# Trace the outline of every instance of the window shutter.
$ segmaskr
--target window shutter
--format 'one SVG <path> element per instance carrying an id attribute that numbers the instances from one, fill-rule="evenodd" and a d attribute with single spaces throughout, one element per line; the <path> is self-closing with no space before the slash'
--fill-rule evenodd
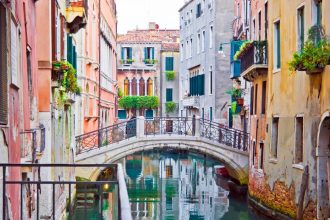
<path id="1" fill-rule="evenodd" d="M 304 21 L 305 20 L 304 16 L 305 18 L 304 13 L 304 8 L 302 8 L 301 13 L 301 42 L 302 46 L 300 47 L 303 47 L 304 41 L 304 24 L 305 26 Z"/>
<path id="2" fill-rule="evenodd" d="M 154 59 L 154 46 L 152 49 L 152 59 Z"/>
<path id="3" fill-rule="evenodd" d="M 211 106 L 210 108 L 210 121 L 214 120 L 213 119 L 213 110 Z"/>
<path id="4" fill-rule="evenodd" d="M 277 68 L 280 68 L 280 62 L 281 64 L 280 59 L 281 59 L 280 54 L 280 24 L 278 21 L 277 28 L 278 26 L 277 31 Z"/>
<path id="5" fill-rule="evenodd" d="M 145 46 L 144 51 L 144 59 L 148 59 L 147 54 L 147 48 Z"/>
<path id="6" fill-rule="evenodd" d="M 72 64 L 73 64 L 73 49 L 72 38 L 73 37 L 69 36 L 67 38 L 67 61 Z"/>
<path id="7" fill-rule="evenodd" d="M 166 71 L 173 71 L 174 69 L 174 65 L 173 64 L 174 58 L 172 57 L 166 57 Z"/>
<path id="8" fill-rule="evenodd" d="M 121 51 L 121 59 L 124 60 L 124 48 L 122 46 Z"/>
<path id="9" fill-rule="evenodd" d="M 7 58 L 6 53 L 0 53 L 0 124 L 7 124 L 8 118 L 8 87 L 7 82 L 8 84 L 7 69 Z M 1 4 L 0 5 L 0 51 L 5 51 L 6 43 L 7 45 L 6 38 L 6 15 L 5 10 Z"/>
<path id="10" fill-rule="evenodd" d="M 171 88 L 167 88 L 166 91 L 166 102 L 174 101 L 173 100 L 173 89 Z"/>
<path id="11" fill-rule="evenodd" d="M 128 53 L 128 59 L 132 59 L 132 48 L 130 47 L 129 46 L 128 51 L 129 55 Z"/>
<path id="12" fill-rule="evenodd" d="M 77 47 L 73 46 L 73 58 L 72 59 L 73 63 L 72 64 L 74 69 L 77 69 L 77 57 L 76 48 Z"/>

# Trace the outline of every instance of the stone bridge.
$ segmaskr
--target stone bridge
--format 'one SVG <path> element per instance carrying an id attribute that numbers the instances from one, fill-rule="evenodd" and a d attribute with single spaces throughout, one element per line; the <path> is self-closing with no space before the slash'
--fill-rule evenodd
<path id="1" fill-rule="evenodd" d="M 155 149 L 172 148 L 180 150 L 196 151 L 213 157 L 222 162 L 226 167 L 230 175 L 242 184 L 247 184 L 248 174 L 248 163 L 249 135 L 238 130 L 228 128 L 220 124 L 206 120 L 195 118 L 161 118 L 145 119 L 143 116 L 138 118 L 117 124 L 95 131 L 81 135 L 76 137 L 76 155 L 75 162 L 87 164 L 92 163 L 109 164 L 136 152 L 145 151 Z M 77 175 L 83 177 L 95 180 L 101 170 L 84 168 L 76 170 Z"/>

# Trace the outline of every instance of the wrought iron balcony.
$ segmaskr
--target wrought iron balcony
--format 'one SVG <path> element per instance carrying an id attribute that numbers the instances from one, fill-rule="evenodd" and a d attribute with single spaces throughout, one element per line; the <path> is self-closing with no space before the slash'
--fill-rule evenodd
<path id="1" fill-rule="evenodd" d="M 188 97 L 184 97 L 183 100 L 183 106 L 187 108 L 199 108 L 200 106 L 200 97 L 198 96 L 186 96 Z"/>
<path id="2" fill-rule="evenodd" d="M 259 74 L 267 73 L 268 65 L 268 56 L 267 41 L 253 41 L 249 47 L 245 48 L 245 52 L 244 50 L 239 57 L 241 61 L 241 74 L 245 79 L 249 81 L 253 81 L 255 77 Z"/>

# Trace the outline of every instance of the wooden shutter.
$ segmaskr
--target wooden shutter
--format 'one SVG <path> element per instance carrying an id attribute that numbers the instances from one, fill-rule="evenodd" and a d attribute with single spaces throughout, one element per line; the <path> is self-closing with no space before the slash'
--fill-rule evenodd
<path id="1" fill-rule="evenodd" d="M 144 59 L 148 59 L 147 54 L 147 48 L 145 46 L 144 51 Z"/>
<path id="2" fill-rule="evenodd" d="M 128 59 L 132 59 L 132 48 L 130 46 L 128 49 Z"/>
<path id="3" fill-rule="evenodd" d="M 0 3 L 0 52 L 1 50 L 0 57 L 0 124 L 7 124 L 8 120 L 8 87 L 7 66 L 7 53 L 6 53 L 2 51 L 6 51 L 6 44 L 7 46 L 6 37 L 6 32 L 7 34 L 6 25 L 6 11 L 4 7 Z"/>
<path id="4" fill-rule="evenodd" d="M 174 69 L 174 64 L 173 66 L 174 58 L 172 57 L 166 57 L 166 68 L 165 66 L 167 72 L 168 71 L 173 71 Z"/>
<path id="5" fill-rule="evenodd" d="M 280 59 L 281 61 L 280 48 L 280 22 L 278 22 L 276 26 L 277 26 L 277 68 L 280 68 L 281 64 Z"/>
<path id="6" fill-rule="evenodd" d="M 73 53 L 72 60 L 72 64 L 75 70 L 76 68 L 77 70 L 77 57 L 76 48 L 77 47 L 73 46 Z"/>
<path id="7" fill-rule="evenodd" d="M 154 59 L 154 54 L 155 56 L 154 51 L 155 53 L 154 48 L 154 47 L 152 47 L 152 59 Z"/>
<path id="8" fill-rule="evenodd" d="M 263 81 L 262 86 L 262 104 L 261 109 L 262 107 L 261 112 L 261 114 L 265 114 L 266 110 L 266 88 L 267 82 L 265 81 Z"/>
<path id="9" fill-rule="evenodd" d="M 166 102 L 174 101 L 173 100 L 173 89 L 171 88 L 167 88 L 166 91 Z"/>
<path id="10" fill-rule="evenodd" d="M 69 36 L 67 38 L 67 61 L 72 64 L 73 64 L 73 51 L 72 38 L 73 37 Z"/>
<path id="11" fill-rule="evenodd" d="M 124 49 L 126 49 L 122 47 L 121 50 L 121 59 L 124 60 Z"/>

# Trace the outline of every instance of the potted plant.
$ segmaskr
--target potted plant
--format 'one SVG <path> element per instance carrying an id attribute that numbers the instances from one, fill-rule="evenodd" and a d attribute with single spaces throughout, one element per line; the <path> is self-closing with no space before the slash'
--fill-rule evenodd
<path id="1" fill-rule="evenodd" d="M 289 62 L 289 69 L 292 71 L 306 71 L 307 74 L 314 74 L 323 72 L 325 66 L 330 63 L 330 43 L 324 36 L 322 29 L 318 26 L 314 26 L 308 31 L 309 35 L 308 39 L 305 43 L 302 51 L 295 52 L 293 55 L 293 59 Z"/>
<path id="2" fill-rule="evenodd" d="M 166 75 L 166 79 L 169 81 L 171 81 L 175 79 L 175 71 L 166 71 L 165 73 Z"/>

